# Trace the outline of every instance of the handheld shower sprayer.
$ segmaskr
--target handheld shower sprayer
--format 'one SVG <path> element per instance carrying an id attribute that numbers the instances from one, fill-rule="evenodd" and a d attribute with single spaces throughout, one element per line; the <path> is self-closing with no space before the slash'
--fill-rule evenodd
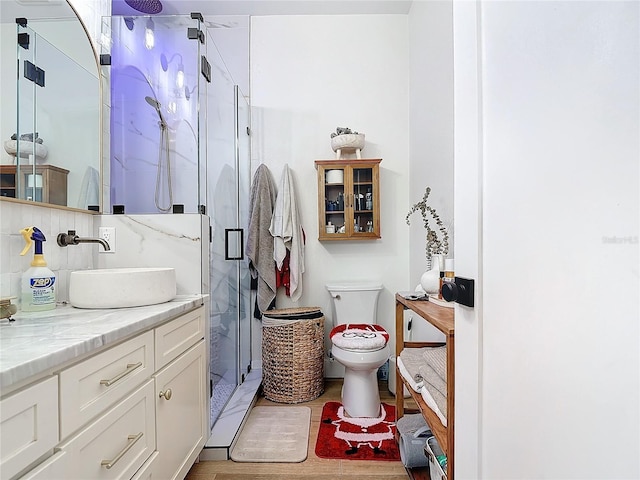
<path id="1" fill-rule="evenodd" d="M 158 114 L 160 119 L 160 124 L 161 128 L 166 128 L 167 124 L 161 112 L 160 104 L 156 99 L 149 96 L 145 97 L 146 102 L 154 108 Z"/>
<path id="2" fill-rule="evenodd" d="M 161 112 L 161 106 L 157 99 L 147 95 L 144 100 L 155 109 L 160 119 L 159 125 L 161 130 L 161 134 L 157 169 L 155 195 L 155 205 L 161 211 L 166 212 L 170 211 L 173 205 L 171 169 L 171 163 L 169 145 L 169 131 L 168 126 Z M 166 178 L 168 201 L 168 206 L 161 205 L 162 190 L 161 185 Z"/>

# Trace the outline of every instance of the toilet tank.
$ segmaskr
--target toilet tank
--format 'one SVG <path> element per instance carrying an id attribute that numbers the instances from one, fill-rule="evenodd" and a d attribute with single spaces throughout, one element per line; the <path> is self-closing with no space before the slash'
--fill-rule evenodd
<path id="1" fill-rule="evenodd" d="M 330 294 L 332 302 L 333 324 L 335 326 L 345 323 L 365 323 L 372 324 L 377 323 L 377 303 L 380 292 L 384 287 L 378 283 L 366 283 L 335 283 L 327 284 L 326 287 Z"/>

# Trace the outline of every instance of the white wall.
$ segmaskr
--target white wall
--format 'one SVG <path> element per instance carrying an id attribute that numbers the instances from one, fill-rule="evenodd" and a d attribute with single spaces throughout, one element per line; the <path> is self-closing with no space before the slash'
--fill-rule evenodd
<path id="1" fill-rule="evenodd" d="M 427 185 L 432 188 L 428 202 L 438 213 L 445 225 L 450 226 L 450 245 L 448 257 L 454 259 L 453 244 L 453 60 L 452 0 L 413 2 L 409 15 L 410 39 L 410 174 L 407 203 L 409 207 L 421 200 Z M 410 264 L 408 273 L 411 289 L 417 285 L 426 268 L 425 238 L 426 234 L 420 214 L 416 212 L 410 217 L 411 225 L 403 228 L 410 232 L 409 242 Z M 431 228 L 436 228 L 435 222 L 430 221 Z"/>
<path id="2" fill-rule="evenodd" d="M 332 320 L 329 296 L 324 286 L 329 281 L 373 279 L 381 281 L 385 287 L 378 304 L 378 322 L 390 330 L 394 330 L 394 291 L 409 289 L 406 272 L 408 267 L 407 230 L 403 212 L 408 209 L 406 187 L 409 181 L 408 158 L 408 21 L 406 15 L 292 16 L 251 17 L 251 63 L 252 143 L 253 171 L 261 162 L 269 166 L 278 184 L 285 162 L 293 170 L 304 229 L 306 233 L 306 270 L 303 281 L 303 295 L 298 306 L 320 306 L 327 317 L 327 331 Z M 318 224 L 316 174 L 313 160 L 335 158 L 330 146 L 330 134 L 338 126 L 348 127 L 366 134 L 367 143 L 362 157 L 381 158 L 381 239 L 374 241 L 321 243 L 317 240 Z M 288 307 L 289 301 L 282 292 L 278 297 L 278 308 Z M 326 376 L 336 375 L 338 370 L 330 368 Z"/>
<path id="3" fill-rule="evenodd" d="M 474 65 L 476 59 L 461 47 L 471 40 L 481 51 L 480 97 L 465 111 L 470 117 L 478 106 L 482 111 L 476 126 L 482 137 L 476 163 L 476 180 L 481 182 L 481 235 L 475 243 L 481 246 L 480 291 L 477 308 L 481 328 L 475 340 L 481 344 L 479 468 L 474 472 L 472 452 L 456 449 L 456 470 L 461 478 L 513 479 L 518 478 L 630 479 L 640 477 L 640 360 L 638 238 L 639 223 L 640 39 L 640 3 L 631 2 L 485 2 L 480 5 L 479 37 L 470 29 L 456 33 L 455 57 Z M 474 434 L 462 420 L 473 406 L 456 404 L 456 436 Z M 456 370 L 475 367 L 478 359 L 457 347 Z M 456 398 L 474 397 L 474 385 L 457 382 Z M 456 139 L 456 147 L 476 143 L 470 128 Z M 466 344 L 472 328 L 459 329 L 457 316 L 456 345 Z M 456 212 L 466 198 L 456 182 Z M 469 120 L 461 117 L 456 120 L 456 128 Z M 613 455 L 606 460 L 598 459 L 608 451 Z M 456 77 L 466 73 L 456 65 Z M 455 102 L 469 99 L 460 95 Z"/>

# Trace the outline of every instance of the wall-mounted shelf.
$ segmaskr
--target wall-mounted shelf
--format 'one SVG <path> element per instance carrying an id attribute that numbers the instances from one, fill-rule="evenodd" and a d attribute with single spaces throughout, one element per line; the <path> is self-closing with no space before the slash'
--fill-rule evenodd
<path id="1" fill-rule="evenodd" d="M 322 241 L 345 240 L 371 240 L 381 238 L 380 231 L 380 204 L 379 165 L 382 159 L 355 159 L 351 160 L 315 160 L 318 183 L 318 210 L 319 214 L 318 229 L 318 239 Z"/>

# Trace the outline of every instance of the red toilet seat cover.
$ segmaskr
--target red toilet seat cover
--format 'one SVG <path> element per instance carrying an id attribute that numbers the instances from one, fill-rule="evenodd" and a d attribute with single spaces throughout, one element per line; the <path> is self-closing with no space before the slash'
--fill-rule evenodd
<path id="1" fill-rule="evenodd" d="M 376 324 L 342 324 L 333 328 L 330 334 L 330 338 L 333 344 L 339 348 L 351 350 L 378 350 L 384 347 L 387 343 L 389 339 L 389 334 L 384 328 Z"/>

